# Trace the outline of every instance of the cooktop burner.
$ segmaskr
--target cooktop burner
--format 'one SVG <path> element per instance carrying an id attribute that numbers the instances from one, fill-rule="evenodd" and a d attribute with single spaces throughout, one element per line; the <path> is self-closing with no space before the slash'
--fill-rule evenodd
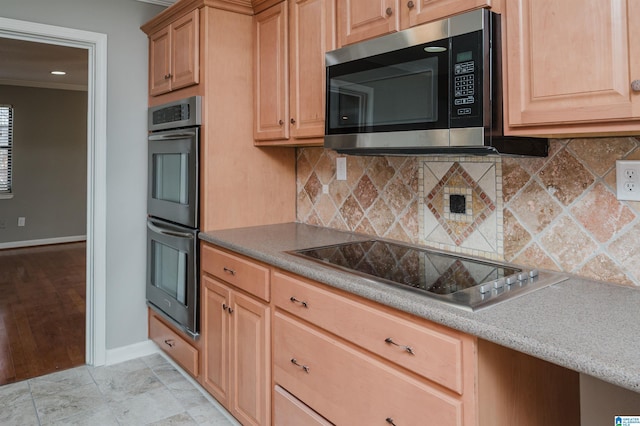
<path id="1" fill-rule="evenodd" d="M 458 306 L 473 310 L 562 281 L 566 278 L 558 274 L 521 269 L 496 263 L 486 262 L 378 240 L 369 240 L 298 250 L 291 253 L 377 281 L 393 284 L 423 293 Z"/>

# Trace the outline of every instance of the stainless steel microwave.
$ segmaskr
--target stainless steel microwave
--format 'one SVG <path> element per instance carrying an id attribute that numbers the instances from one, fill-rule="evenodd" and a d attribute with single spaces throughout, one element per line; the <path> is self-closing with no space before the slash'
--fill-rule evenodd
<path id="1" fill-rule="evenodd" d="M 326 94 L 325 147 L 344 153 L 359 154 L 405 154 L 456 153 L 490 154 L 497 153 L 520 155 L 547 156 L 549 140 L 538 138 L 505 137 L 503 133 L 500 16 L 484 8 L 359 43 L 326 53 Z"/>

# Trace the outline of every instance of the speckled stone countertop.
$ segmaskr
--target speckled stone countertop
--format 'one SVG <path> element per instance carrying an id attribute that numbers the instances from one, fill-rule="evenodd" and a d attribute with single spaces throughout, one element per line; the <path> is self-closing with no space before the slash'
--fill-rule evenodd
<path id="1" fill-rule="evenodd" d="M 367 240 L 368 236 L 301 224 L 283 224 L 207 232 L 200 233 L 201 239 L 277 267 L 473 335 L 640 393 L 640 289 L 632 288 L 587 280 L 572 276 L 568 280 L 475 312 L 468 312 L 414 292 L 381 283 L 377 283 L 283 252 L 287 251 L 352 241 Z"/>

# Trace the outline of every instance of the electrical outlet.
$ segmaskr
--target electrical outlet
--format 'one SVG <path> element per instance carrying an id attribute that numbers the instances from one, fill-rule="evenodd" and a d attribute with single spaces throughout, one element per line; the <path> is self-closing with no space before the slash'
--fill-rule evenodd
<path id="1" fill-rule="evenodd" d="M 25 225 L 26 220 L 25 217 L 18 217 L 18 224 L 17 222 L 18 227 L 24 227 Z"/>
<path id="2" fill-rule="evenodd" d="M 329 194 L 329 186 L 327 184 L 323 184 L 322 187 L 322 193 L 325 194 Z"/>
<path id="3" fill-rule="evenodd" d="M 616 177 L 617 199 L 620 200 L 640 201 L 640 161 L 636 160 L 618 160 L 616 163 Z"/>
<path id="4" fill-rule="evenodd" d="M 336 180 L 346 180 L 347 178 L 347 158 L 345 157 L 337 157 L 336 160 Z"/>

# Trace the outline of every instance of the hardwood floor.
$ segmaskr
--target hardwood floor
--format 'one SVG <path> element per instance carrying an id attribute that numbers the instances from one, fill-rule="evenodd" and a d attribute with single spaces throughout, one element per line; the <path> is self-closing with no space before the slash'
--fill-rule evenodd
<path id="1" fill-rule="evenodd" d="M 85 338 L 86 244 L 82 242 L 47 246 L 4 250 L 0 251 L 0 385 L 23 380 L 85 364 Z"/>

